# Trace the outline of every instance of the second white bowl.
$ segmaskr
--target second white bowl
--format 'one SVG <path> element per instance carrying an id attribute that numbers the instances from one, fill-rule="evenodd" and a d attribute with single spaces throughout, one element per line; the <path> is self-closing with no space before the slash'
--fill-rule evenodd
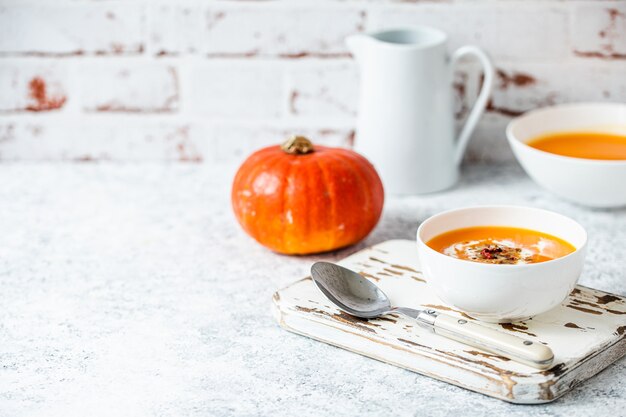
<path id="1" fill-rule="evenodd" d="M 587 104 L 569 104 L 543 108 L 529 112 L 511 121 L 506 130 L 507 137 L 514 154 L 528 175 L 540 185 L 566 199 L 587 206 L 604 208 L 626 206 L 626 161 L 616 160 L 594 160 L 563 156 L 539 150 L 528 145 L 528 141 L 545 134 L 572 131 L 611 133 L 626 135 L 626 104 L 614 103 L 589 103 Z"/>

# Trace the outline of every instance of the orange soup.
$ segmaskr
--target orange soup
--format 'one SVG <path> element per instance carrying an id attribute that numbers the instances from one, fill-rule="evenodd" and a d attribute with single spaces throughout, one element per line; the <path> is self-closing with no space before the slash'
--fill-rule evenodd
<path id="1" fill-rule="evenodd" d="M 603 133 L 581 132 L 564 132 L 537 137 L 526 143 L 530 146 L 540 150 L 560 155 L 578 158 L 602 160 L 626 160 L 626 136 Z"/>
<path id="2" fill-rule="evenodd" d="M 573 245 L 557 237 L 534 230 L 510 227 L 490 226 L 480 226 L 453 230 L 439 235 L 428 241 L 427 245 L 433 249 L 446 255 L 456 258 L 470 261 L 493 264 L 526 264 L 544 262 L 568 255 L 576 250 Z"/>

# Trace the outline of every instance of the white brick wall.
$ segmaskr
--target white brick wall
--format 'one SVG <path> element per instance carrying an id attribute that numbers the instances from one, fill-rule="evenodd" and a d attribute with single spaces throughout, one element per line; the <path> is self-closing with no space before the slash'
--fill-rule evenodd
<path id="1" fill-rule="evenodd" d="M 116 60 L 116 62 L 95 63 L 91 65 L 83 65 L 78 76 L 80 80 L 80 100 L 82 109 L 86 112 L 111 112 L 146 113 L 174 112 L 178 109 L 179 97 L 179 86 L 177 70 L 173 67 L 156 62 L 148 64 L 132 65 Z"/>
<path id="2" fill-rule="evenodd" d="M 352 145 L 358 93 L 358 72 L 342 40 L 351 33 L 416 24 L 436 25 L 450 34 L 450 50 L 464 44 L 478 44 L 490 53 L 498 70 L 498 79 L 487 113 L 481 121 L 468 150 L 468 160 L 510 161 L 512 157 L 502 133 L 510 118 L 535 107 L 571 101 L 626 101 L 626 2 L 611 0 L 454 0 L 448 1 L 280 0 L 266 1 L 186 0 L 80 1 L 6 0 L 0 3 L 0 160 L 44 160 L 89 161 L 94 160 L 239 161 L 258 147 L 278 142 L 291 133 L 307 134 L 318 142 L 338 146 Z M 478 88 L 481 76 L 476 66 L 467 62 L 455 80 L 458 117 L 463 117 Z"/>
<path id="3" fill-rule="evenodd" d="M 220 119 L 273 119 L 281 117 L 283 98 L 283 71 L 281 67 L 273 63 L 236 61 L 212 62 L 194 65 L 191 72 L 188 96 L 190 111 L 197 115 L 211 120 Z"/>
<path id="4" fill-rule="evenodd" d="M 350 128 L 321 129 L 313 127 L 308 127 L 301 124 L 293 125 L 281 123 L 281 126 L 261 123 L 250 124 L 246 125 L 227 123 L 220 123 L 207 129 L 205 137 L 216 146 L 213 150 L 217 161 L 223 161 L 240 160 L 246 157 L 252 150 L 279 143 L 291 134 L 299 134 L 314 138 L 317 144 L 332 146 L 349 147 L 353 139 L 353 134 Z"/>
<path id="5" fill-rule="evenodd" d="M 58 56 L 63 55 L 115 55 L 139 53 L 143 51 L 144 11 L 140 4 L 122 4 L 118 3 L 106 4 L 75 4 L 71 2 L 60 1 L 25 4 L 9 3 L 0 7 L 0 50 L 2 54 Z"/>
<path id="6" fill-rule="evenodd" d="M 391 7 L 372 11 L 371 18 L 373 29 L 379 29 L 394 26 L 408 26 L 412 24 L 421 24 L 437 27 L 449 33 L 450 48 L 456 48 L 469 43 L 479 45 L 490 52 L 494 59 L 501 60 L 521 58 L 525 60 L 548 59 L 560 59 L 570 55 L 568 29 L 569 8 L 551 1 L 533 2 L 514 2 L 504 0 L 496 3 L 492 1 L 462 2 L 453 5 L 445 3 L 439 4 L 417 3 L 408 7 Z"/>
<path id="7" fill-rule="evenodd" d="M 198 162 L 210 159 L 210 141 L 197 131 L 202 127 L 152 120 L 136 120 L 123 116 L 114 123 L 87 117 L 80 120 L 21 121 L 20 123 L 8 122 L 0 123 L 0 160 L 52 161 L 56 160 L 81 162 L 98 160 L 129 161 L 143 160 L 152 161 L 187 161 Z"/>
<path id="8" fill-rule="evenodd" d="M 357 112 L 358 82 L 357 68 L 351 60 L 339 63 L 329 63 L 325 62 L 315 65 L 301 65 L 289 70 L 287 76 L 288 102 L 288 114 L 292 117 L 298 119 L 313 119 L 322 117 L 329 120 L 336 119 L 352 119 Z"/>
<path id="9" fill-rule="evenodd" d="M 192 54 L 199 52 L 201 45 L 201 38 L 204 26 L 203 9 L 198 5 L 181 5 L 175 1 L 167 3 L 151 3 L 147 8 L 149 26 L 148 30 L 147 47 L 148 53 L 152 55 L 169 55 Z"/>
<path id="10" fill-rule="evenodd" d="M 620 1 L 611 4 L 606 4 L 604 8 L 599 11 L 596 5 L 588 4 L 583 4 L 575 8 L 572 25 L 574 29 L 572 42 L 576 54 L 583 57 L 616 58 L 626 59 L 626 2 Z"/>
<path id="11" fill-rule="evenodd" d="M 68 80 L 67 68 L 62 62 L 36 63 L 26 61 L 22 62 L 13 62 L 5 61 L 0 66 L 0 113 L 50 111 L 62 109 L 65 105 L 67 100 Z"/>
<path id="12" fill-rule="evenodd" d="M 347 52 L 343 39 L 350 34 L 364 29 L 365 10 L 359 9 L 325 5 L 293 7 L 294 2 L 285 1 L 284 4 L 252 2 L 245 6 L 229 7 L 211 6 L 205 13 L 203 44 L 202 51 L 210 56 L 235 57 L 276 57 L 295 58 L 311 56 L 327 57 L 346 56 Z"/>

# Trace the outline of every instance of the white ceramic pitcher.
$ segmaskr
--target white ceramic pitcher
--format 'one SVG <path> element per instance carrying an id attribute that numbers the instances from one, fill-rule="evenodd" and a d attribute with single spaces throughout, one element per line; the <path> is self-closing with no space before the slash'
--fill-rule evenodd
<path id="1" fill-rule="evenodd" d="M 355 150 L 367 157 L 376 166 L 388 194 L 417 194 L 439 191 L 454 185 L 458 178 L 458 169 L 468 141 L 486 105 L 492 86 L 494 70 L 489 58 L 482 50 L 474 46 L 462 46 L 449 57 L 447 50 L 447 35 L 440 30 L 420 26 L 407 30 L 393 30 L 354 35 L 347 38 L 347 45 L 357 62 L 360 72 L 360 101 L 355 143 Z M 474 55 L 483 66 L 484 82 L 475 104 L 458 136 L 455 135 L 452 84 L 454 68 L 459 58 L 466 55 Z"/>

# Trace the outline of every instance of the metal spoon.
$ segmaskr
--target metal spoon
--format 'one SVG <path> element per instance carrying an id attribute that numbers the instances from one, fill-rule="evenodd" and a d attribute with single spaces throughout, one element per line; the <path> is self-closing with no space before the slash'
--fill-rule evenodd
<path id="1" fill-rule="evenodd" d="M 342 310 L 351 315 L 366 319 L 376 318 L 391 313 L 399 313 L 409 317 L 415 319 L 420 326 L 427 328 L 437 334 L 539 369 L 546 369 L 553 363 L 554 355 L 550 348 L 542 344 L 485 327 L 481 325 L 440 313 L 431 309 L 420 310 L 402 307 L 392 307 L 389 298 L 374 284 L 355 272 L 341 266 L 326 262 L 316 262 L 311 269 L 312 278 L 319 289 L 330 301 Z"/>

